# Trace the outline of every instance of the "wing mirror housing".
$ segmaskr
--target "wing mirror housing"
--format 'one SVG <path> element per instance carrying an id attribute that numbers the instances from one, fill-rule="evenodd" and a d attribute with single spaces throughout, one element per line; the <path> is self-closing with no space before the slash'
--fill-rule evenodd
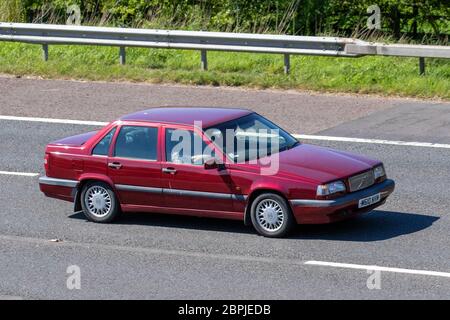
<path id="1" fill-rule="evenodd" d="M 214 157 L 210 157 L 204 161 L 204 169 L 207 170 L 216 169 L 221 170 L 225 168 L 224 164 L 220 162 L 221 161 Z"/>

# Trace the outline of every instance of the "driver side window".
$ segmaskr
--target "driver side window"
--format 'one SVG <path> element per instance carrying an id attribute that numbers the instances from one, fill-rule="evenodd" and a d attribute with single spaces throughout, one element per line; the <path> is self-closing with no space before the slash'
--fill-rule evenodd
<path id="1" fill-rule="evenodd" d="M 180 164 L 203 165 L 206 160 L 215 156 L 214 151 L 198 134 L 190 130 L 178 129 L 166 129 L 165 140 L 166 161 L 171 163 Z"/>

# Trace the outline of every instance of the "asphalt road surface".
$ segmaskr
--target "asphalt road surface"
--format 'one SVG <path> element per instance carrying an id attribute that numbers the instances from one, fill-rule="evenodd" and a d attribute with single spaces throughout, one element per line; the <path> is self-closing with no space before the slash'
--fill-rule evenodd
<path id="1" fill-rule="evenodd" d="M 135 298 L 158 299 L 372 299 L 425 298 L 450 299 L 450 198 L 448 188 L 450 177 L 450 103 L 342 95 L 338 96 L 276 91 L 258 91 L 219 88 L 95 83 L 4 78 L 0 82 L 0 299 L 58 299 L 63 298 L 114 299 Z M 397 189 L 385 205 L 370 213 L 353 220 L 331 225 L 297 227 L 292 236 L 286 239 L 269 239 L 257 235 L 252 228 L 235 221 L 152 214 L 128 214 L 114 224 L 104 225 L 87 222 L 82 215 L 73 213 L 71 204 L 44 197 L 39 191 L 36 176 L 12 173 L 43 174 L 43 150 L 49 141 L 90 130 L 95 126 L 13 120 L 3 120 L 1 116 L 14 116 L 101 121 L 109 121 L 125 113 L 157 105 L 189 105 L 247 107 L 265 115 L 293 133 L 325 136 L 369 139 L 364 143 L 312 139 L 304 142 L 322 145 L 367 155 L 384 161 L 389 176 L 397 181 Z M 77 265 L 81 272 L 81 289 L 67 289 L 67 267 Z M 385 143 L 372 143 L 370 139 L 439 143 L 438 147 L 408 146 Z M 382 268 L 378 274 L 367 271 Z"/>

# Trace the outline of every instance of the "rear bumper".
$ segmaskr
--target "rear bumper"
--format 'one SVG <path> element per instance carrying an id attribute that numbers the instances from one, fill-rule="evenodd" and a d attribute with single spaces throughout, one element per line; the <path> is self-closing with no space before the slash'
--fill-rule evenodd
<path id="1" fill-rule="evenodd" d="M 39 178 L 39 185 L 40 189 L 46 196 L 59 199 L 73 202 L 74 200 L 77 189 L 79 182 L 75 180 L 71 180 L 55 178 L 43 176 Z"/>
<path id="2" fill-rule="evenodd" d="M 388 179 L 366 189 L 356 192 L 350 193 L 344 196 L 330 200 L 319 200 L 297 199 L 290 200 L 297 223 L 304 224 L 318 224 L 329 223 L 347 219 L 362 213 L 368 212 L 385 203 L 387 197 L 394 191 L 395 183 L 393 180 Z M 359 209 L 358 204 L 359 200 L 376 194 L 380 192 L 381 198 L 379 202 L 367 207 Z"/>

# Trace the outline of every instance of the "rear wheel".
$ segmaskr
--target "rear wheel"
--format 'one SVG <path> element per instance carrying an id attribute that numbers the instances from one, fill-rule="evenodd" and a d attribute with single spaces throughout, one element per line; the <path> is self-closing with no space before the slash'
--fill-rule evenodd
<path id="1" fill-rule="evenodd" d="M 105 223 L 113 221 L 120 214 L 120 210 L 116 195 L 108 184 L 101 182 L 90 182 L 83 187 L 81 197 L 81 203 L 83 211 L 88 220 L 96 222 Z"/>
<path id="2" fill-rule="evenodd" d="M 277 194 L 266 193 L 257 197 L 253 202 L 251 208 L 251 217 L 252 223 L 257 232 L 266 237 L 283 237 L 287 235 L 295 224 L 291 211 L 285 199 Z"/>

